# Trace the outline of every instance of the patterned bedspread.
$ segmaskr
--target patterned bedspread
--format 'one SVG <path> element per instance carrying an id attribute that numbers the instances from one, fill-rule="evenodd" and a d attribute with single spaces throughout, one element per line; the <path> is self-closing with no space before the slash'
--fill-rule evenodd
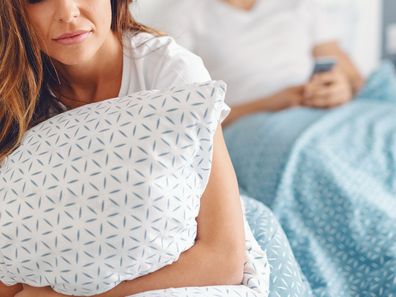
<path id="1" fill-rule="evenodd" d="M 386 64 L 370 77 L 365 88 L 355 100 L 346 106 L 331 110 L 294 109 L 272 114 L 260 114 L 242 119 L 226 130 L 225 135 L 241 187 L 251 196 L 263 202 L 273 210 L 285 231 L 297 259 L 312 289 L 315 296 L 396 296 L 396 103 L 396 78 L 392 67 Z"/>

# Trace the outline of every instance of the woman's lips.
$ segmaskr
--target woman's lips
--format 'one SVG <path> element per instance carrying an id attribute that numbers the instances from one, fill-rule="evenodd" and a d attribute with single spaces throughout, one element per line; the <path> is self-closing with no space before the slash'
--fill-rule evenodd
<path id="1" fill-rule="evenodd" d="M 92 31 L 80 31 L 76 32 L 64 34 L 53 40 L 61 44 L 66 45 L 71 45 L 83 42 L 85 40 L 92 34 Z"/>

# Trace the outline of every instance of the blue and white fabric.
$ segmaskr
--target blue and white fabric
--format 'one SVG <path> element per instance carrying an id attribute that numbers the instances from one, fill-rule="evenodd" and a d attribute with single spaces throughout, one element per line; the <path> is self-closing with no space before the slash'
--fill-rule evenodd
<path id="1" fill-rule="evenodd" d="M 281 226 L 271 210 L 267 208 L 264 204 L 254 199 L 249 197 L 244 194 L 242 197 L 245 204 L 246 213 L 245 214 L 248 222 L 252 229 L 254 236 L 261 247 L 267 254 L 270 271 L 269 297 L 312 297 L 313 295 L 310 286 L 302 272 L 300 267 L 295 258 L 287 238 Z"/>
<path id="2" fill-rule="evenodd" d="M 331 110 L 294 109 L 272 114 L 259 114 L 243 118 L 224 132 L 240 185 L 249 195 L 263 202 L 271 208 L 281 223 L 303 272 L 311 286 L 314 296 L 333 297 L 368 296 L 396 296 L 396 113 L 396 81 L 393 68 L 386 63 L 368 79 L 366 86 L 354 101 L 342 107 Z M 278 296 L 299 296 L 294 289 L 284 291 Z M 286 275 L 279 278 L 287 279 Z"/>
<path id="3" fill-rule="evenodd" d="M 295 259 L 287 239 L 279 223 L 271 211 L 265 205 L 258 201 L 247 196 L 242 192 L 241 198 L 245 208 L 245 216 L 257 241 L 261 247 L 267 254 L 271 272 L 270 276 L 269 297 L 309 297 L 313 296 L 309 286 L 300 268 Z M 134 297 L 193 297 L 210 296 L 210 293 L 216 292 L 216 296 L 221 297 L 229 296 L 235 287 L 233 286 L 218 286 L 214 287 L 207 287 L 158 290 L 132 295 Z M 259 294 L 260 297 L 265 295 Z"/>

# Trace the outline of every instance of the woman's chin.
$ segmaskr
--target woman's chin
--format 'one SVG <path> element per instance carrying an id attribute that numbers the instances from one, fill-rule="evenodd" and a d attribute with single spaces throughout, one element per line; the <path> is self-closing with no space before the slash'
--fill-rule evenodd
<path id="1" fill-rule="evenodd" d="M 73 53 L 69 53 L 62 55 L 58 55 L 52 57 L 56 60 L 60 63 L 66 66 L 82 66 L 89 62 L 92 58 L 93 55 L 88 54 L 86 51 L 82 53 L 77 53 L 71 54 Z"/>

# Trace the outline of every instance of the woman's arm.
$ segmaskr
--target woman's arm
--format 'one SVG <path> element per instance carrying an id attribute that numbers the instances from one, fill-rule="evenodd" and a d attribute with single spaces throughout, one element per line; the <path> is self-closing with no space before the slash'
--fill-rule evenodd
<path id="1" fill-rule="evenodd" d="M 201 199 L 201 205 L 198 220 L 198 230 L 196 244 L 181 255 L 178 261 L 155 272 L 131 281 L 124 282 L 114 289 L 104 294 L 98 295 L 98 297 L 121 297 L 144 291 L 174 287 L 224 285 L 240 284 L 243 276 L 243 268 L 245 259 L 243 219 L 239 193 L 235 174 L 224 140 L 221 127 L 218 127 L 214 139 L 212 168 L 208 184 Z"/>
<path id="2" fill-rule="evenodd" d="M 14 297 L 17 293 L 23 289 L 22 287 L 23 286 L 19 284 L 11 286 L 7 286 L 0 282 L 0 296 L 3 297 Z"/>
<path id="3" fill-rule="evenodd" d="M 145 291 L 160 289 L 193 286 L 228 285 L 240 284 L 242 280 L 245 257 L 245 247 L 242 211 L 236 177 L 224 140 L 220 125 L 214 137 L 212 168 L 208 184 L 202 197 L 200 210 L 198 218 L 198 230 L 196 244 L 181 255 L 178 261 L 159 270 L 131 281 L 126 281 L 109 291 L 95 297 L 123 297 Z M 45 296 L 65 296 L 46 289 L 34 288 L 26 286 L 26 294 L 21 293 L 18 297 Z"/>

